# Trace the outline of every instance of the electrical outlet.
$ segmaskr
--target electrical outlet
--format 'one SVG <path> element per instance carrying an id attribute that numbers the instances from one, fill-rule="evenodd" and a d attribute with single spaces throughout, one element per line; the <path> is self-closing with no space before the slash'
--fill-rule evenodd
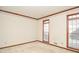
<path id="1" fill-rule="evenodd" d="M 63 43 L 60 44 L 63 45 Z"/>
<path id="2" fill-rule="evenodd" d="M 57 42 L 54 42 L 55 45 L 57 45 Z"/>

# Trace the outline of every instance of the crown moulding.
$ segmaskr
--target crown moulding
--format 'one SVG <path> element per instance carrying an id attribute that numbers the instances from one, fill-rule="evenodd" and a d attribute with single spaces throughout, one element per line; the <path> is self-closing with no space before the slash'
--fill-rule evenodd
<path id="1" fill-rule="evenodd" d="M 13 12 L 0 9 L 0 11 L 12 14 L 20 16 L 29 18 L 33 19 L 38 20 L 49 17 L 50 16 L 52 16 L 58 14 L 71 10 L 78 8 L 79 8 L 79 6 L 78 6 L 65 10 L 60 11 L 49 15 L 38 18 L 33 17 L 21 14 Z"/>

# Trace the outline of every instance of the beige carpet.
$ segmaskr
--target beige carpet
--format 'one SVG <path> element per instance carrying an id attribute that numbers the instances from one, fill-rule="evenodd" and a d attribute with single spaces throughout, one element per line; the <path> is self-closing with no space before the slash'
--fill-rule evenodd
<path id="1" fill-rule="evenodd" d="M 74 52 L 60 48 L 53 46 L 49 45 L 39 42 L 32 42 L 34 43 L 30 43 L 26 44 L 13 47 L 8 48 L 0 49 L 0 53 L 74 53 Z"/>

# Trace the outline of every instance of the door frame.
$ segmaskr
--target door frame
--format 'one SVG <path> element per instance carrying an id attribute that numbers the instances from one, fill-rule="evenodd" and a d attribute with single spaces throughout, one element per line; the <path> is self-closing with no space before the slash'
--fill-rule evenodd
<path id="1" fill-rule="evenodd" d="M 79 50 L 79 49 L 71 47 L 69 47 L 69 19 L 68 18 L 69 16 L 79 14 L 79 13 L 73 13 L 75 14 L 71 14 L 67 15 L 67 24 L 66 22 L 67 26 L 67 36 L 66 34 L 67 38 L 66 43 L 66 47 L 69 48 L 76 50 Z"/>
<path id="2" fill-rule="evenodd" d="M 68 35 L 69 31 L 69 25 L 68 14 L 67 16 L 67 36 L 66 34 L 67 38 L 66 43 L 66 47 L 69 48 L 69 36 L 68 38 L 69 34 Z"/>
<path id="3" fill-rule="evenodd" d="M 42 23 L 43 23 L 42 26 L 43 24 L 42 29 L 42 41 L 46 43 L 49 43 L 49 39 L 50 27 L 50 20 L 48 18 L 47 20 L 43 20 Z M 49 23 L 48 32 L 49 30 L 48 35 L 48 41 L 45 41 L 44 38 L 44 23 L 45 21 L 49 21 L 48 25 Z"/>

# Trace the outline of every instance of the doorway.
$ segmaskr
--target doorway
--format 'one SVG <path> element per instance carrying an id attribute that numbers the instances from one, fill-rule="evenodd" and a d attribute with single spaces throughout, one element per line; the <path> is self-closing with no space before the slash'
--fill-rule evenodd
<path id="1" fill-rule="evenodd" d="M 68 15 L 67 20 L 68 18 L 67 22 L 68 21 L 67 23 L 68 27 L 67 25 L 68 32 L 67 36 L 68 35 L 67 47 L 75 49 L 79 49 L 79 13 L 75 14 Z"/>
<path id="2" fill-rule="evenodd" d="M 43 42 L 48 43 L 49 43 L 49 18 L 48 20 L 44 20 L 43 23 Z"/>

